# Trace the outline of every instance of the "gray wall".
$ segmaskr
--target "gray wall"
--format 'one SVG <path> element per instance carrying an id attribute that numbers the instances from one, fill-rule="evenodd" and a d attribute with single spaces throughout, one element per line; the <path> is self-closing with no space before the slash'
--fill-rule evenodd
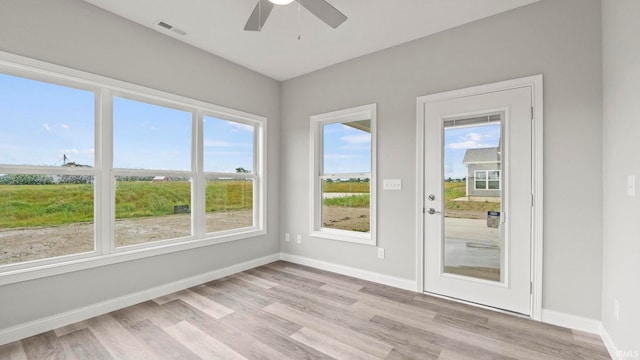
<path id="1" fill-rule="evenodd" d="M 600 0 L 544 0 L 537 3 L 344 63 L 284 82 L 282 88 L 283 111 L 281 164 L 282 172 L 281 231 L 304 236 L 301 244 L 282 242 L 282 252 L 406 279 L 414 279 L 416 274 L 415 253 L 416 239 L 414 207 L 416 194 L 416 97 L 443 91 L 544 73 L 545 228 L 544 239 L 544 308 L 593 319 L 600 319 L 602 266 L 602 180 L 601 91 L 602 85 Z M 378 103 L 378 179 L 403 178 L 403 191 L 382 191 L 380 182 L 378 188 L 378 244 L 386 249 L 386 260 L 377 260 L 375 247 L 313 238 L 309 238 L 309 115 L 370 103 Z"/>
<path id="2" fill-rule="evenodd" d="M 640 188 L 638 188 L 636 197 L 629 197 L 626 191 L 627 175 L 637 176 L 636 185 L 640 179 L 640 144 L 637 139 L 640 132 L 640 103 L 637 98 L 640 93 L 640 44 L 637 39 L 640 32 L 640 3 L 636 0 L 603 0 L 603 79 L 604 169 L 604 268 L 602 322 L 619 351 L 636 351 L 631 358 L 640 356 L 640 279 Z M 620 303 L 620 316 L 618 321 L 614 314 L 614 300 Z"/>
<path id="3" fill-rule="evenodd" d="M 57 276 L 4 286 L 0 291 L 0 329 L 85 306 L 279 252 L 279 150 L 280 84 L 276 81 L 201 51 L 146 28 L 127 21 L 79 0 L 1 0 L 0 5 L 0 50 L 89 72 L 268 117 L 268 227 L 268 236 L 239 241 Z"/>

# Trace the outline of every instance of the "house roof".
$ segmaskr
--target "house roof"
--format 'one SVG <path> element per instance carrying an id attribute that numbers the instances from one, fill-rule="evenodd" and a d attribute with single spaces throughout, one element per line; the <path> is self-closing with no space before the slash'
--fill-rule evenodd
<path id="1" fill-rule="evenodd" d="M 485 148 L 467 149 L 465 155 L 463 159 L 463 164 L 486 163 L 500 163 L 500 156 L 499 147 L 494 147 L 492 148 Z"/>

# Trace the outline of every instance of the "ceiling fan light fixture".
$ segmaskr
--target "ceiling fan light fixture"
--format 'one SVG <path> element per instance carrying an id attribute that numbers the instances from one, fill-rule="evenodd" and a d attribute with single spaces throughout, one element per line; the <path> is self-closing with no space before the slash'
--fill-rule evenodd
<path id="1" fill-rule="evenodd" d="M 276 5 L 287 5 L 293 2 L 295 0 L 268 0 L 272 3 Z"/>

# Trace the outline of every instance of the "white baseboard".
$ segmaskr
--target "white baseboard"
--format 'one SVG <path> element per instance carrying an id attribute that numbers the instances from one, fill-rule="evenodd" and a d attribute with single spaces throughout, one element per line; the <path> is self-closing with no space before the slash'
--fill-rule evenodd
<path id="1" fill-rule="evenodd" d="M 602 325 L 600 321 L 582 317 L 547 309 L 542 309 L 542 322 L 577 330 L 600 335 L 602 329 Z"/>
<path id="2" fill-rule="evenodd" d="M 281 260 L 332 272 L 353 277 L 410 291 L 418 291 L 417 285 L 415 281 L 391 276 L 346 266 L 331 263 L 304 257 L 283 253 L 281 253 Z"/>
<path id="3" fill-rule="evenodd" d="M 619 357 L 619 352 L 613 341 L 608 333 L 608 332 L 604 326 L 603 327 L 602 325 L 600 334 L 603 341 L 612 359 L 613 360 L 623 360 L 623 359 L 620 355 Z"/>
<path id="4" fill-rule="evenodd" d="M 195 286 L 227 276 L 267 264 L 280 259 L 281 254 L 277 253 L 220 269 L 163 285 L 124 296 L 59 314 L 0 330 L 0 345 L 5 344 L 64 326 L 108 313 L 125 307 L 133 305 Z"/>

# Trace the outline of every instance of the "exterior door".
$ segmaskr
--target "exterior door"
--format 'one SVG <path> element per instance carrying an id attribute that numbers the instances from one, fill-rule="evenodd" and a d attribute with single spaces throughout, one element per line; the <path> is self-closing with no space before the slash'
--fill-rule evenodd
<path id="1" fill-rule="evenodd" d="M 438 101 L 424 104 L 424 238 L 424 290 L 428 292 L 527 315 L 531 314 L 532 152 L 532 90 L 530 86 Z"/>

